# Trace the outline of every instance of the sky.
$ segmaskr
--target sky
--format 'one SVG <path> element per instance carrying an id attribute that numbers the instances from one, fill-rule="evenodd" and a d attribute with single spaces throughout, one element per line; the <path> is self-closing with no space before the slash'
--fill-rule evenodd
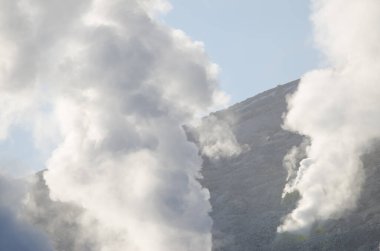
<path id="1" fill-rule="evenodd" d="M 219 78 L 221 87 L 230 97 L 230 105 L 266 90 L 299 78 L 306 72 L 316 67 L 319 61 L 318 52 L 314 49 L 312 35 L 312 25 L 309 19 L 309 1 L 299 0 L 285 0 L 281 1 L 269 0 L 264 1 L 252 0 L 237 1 L 225 0 L 199 0 L 195 1 L 179 0 L 171 0 L 172 9 L 162 16 L 164 22 L 170 26 L 182 30 L 193 39 L 204 43 L 206 53 L 214 63 L 218 64 L 220 68 Z M 32 166 L 32 171 L 41 169 L 41 164 L 46 157 L 33 144 L 33 139 L 27 129 L 21 127 L 16 129 L 6 141 L 0 142 L 0 155 L 4 160 L 0 162 L 3 172 L 10 172 L 17 175 L 24 175 L 25 170 L 31 170 L 25 166 Z M 22 161 L 18 158 L 21 150 L 24 154 Z"/>
<path id="2" fill-rule="evenodd" d="M 213 62 L 217 63 L 221 69 L 220 82 L 222 89 L 230 95 L 232 104 L 250 97 L 263 91 L 299 78 L 306 72 L 317 67 L 319 62 L 319 56 L 313 45 L 312 34 L 312 26 L 309 19 L 309 1 L 301 0 L 241 0 L 237 1 L 227 0 L 199 0 L 195 1 L 181 0 L 171 0 L 172 10 L 164 17 L 164 21 L 174 27 L 184 31 L 195 40 L 202 41 L 205 45 L 206 52 Z"/>
<path id="3" fill-rule="evenodd" d="M 153 18 L 167 8 L 164 0 L 84 0 L 26 1 L 0 1 L 0 226 L 8 235 L 0 235 L 0 250 L 31 250 L 50 251 L 62 241 L 66 250 L 79 251 L 90 249 L 109 251 L 119 250 L 160 251 L 182 250 L 191 251 L 210 251 L 212 247 L 212 226 L 210 193 L 200 182 L 203 154 L 211 161 L 233 157 L 243 152 L 229 125 L 212 115 L 202 121 L 199 116 L 226 106 L 224 93 L 220 91 L 214 62 L 221 67 L 220 84 L 234 103 L 270 88 L 302 77 L 298 90 L 288 101 L 289 108 L 284 118 L 284 128 L 305 136 L 311 141 L 306 150 L 306 158 L 290 174 L 296 173 L 288 185 L 300 193 L 300 201 L 279 227 L 278 232 L 306 232 L 319 221 L 334 219 L 355 208 L 365 176 L 361 157 L 380 136 L 379 123 L 380 41 L 380 2 L 376 0 L 313 0 L 314 6 L 310 14 L 307 0 L 230 1 L 224 0 L 196 1 L 172 0 L 173 11 L 162 19 L 168 26 Z M 13 179 L 46 167 L 43 178 L 51 200 L 72 205 L 75 215 L 65 209 L 56 215 L 50 202 L 40 203 L 23 179 Z M 314 40 L 330 68 L 310 71 L 325 65 L 314 48 Z M 189 141 L 183 125 L 188 126 L 198 147 Z M 43 224 L 41 229 L 30 225 L 36 222 Z M 204 41 L 205 49 L 193 40 Z M 307 19 L 312 14 L 313 24 Z M 312 38 L 312 25 L 316 29 Z"/>

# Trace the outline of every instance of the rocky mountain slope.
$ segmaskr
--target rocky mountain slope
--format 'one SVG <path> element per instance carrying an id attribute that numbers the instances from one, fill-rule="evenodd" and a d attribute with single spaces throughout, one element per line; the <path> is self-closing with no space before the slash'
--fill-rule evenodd
<path id="1" fill-rule="evenodd" d="M 363 157 L 367 179 L 357 209 L 340 219 L 316 224 L 309 236 L 283 234 L 278 236 L 275 231 L 282 219 L 295 205 L 298 197 L 281 199 L 282 191 L 286 182 L 287 173 L 282 163 L 283 158 L 292 146 L 298 145 L 303 141 L 301 136 L 285 131 L 281 128 L 282 116 L 286 111 L 286 96 L 294 92 L 298 84 L 298 80 L 284 85 L 280 85 L 275 88 L 248 99 L 214 115 L 221 119 L 228 121 L 236 136 L 239 143 L 249 145 L 249 150 L 237 157 L 230 159 L 210 160 L 206 158 L 203 170 L 203 185 L 210 190 L 212 207 L 214 251 L 285 250 L 378 250 L 380 235 L 380 147 L 376 148 Z"/>
<path id="2" fill-rule="evenodd" d="M 213 251 L 262 251 L 331 250 L 360 250 L 365 251 L 378 250 L 380 237 L 380 147 L 374 147 L 372 151 L 363 157 L 366 176 L 366 182 L 357 209 L 340 219 L 316 224 L 313 228 L 309 236 L 287 234 L 277 235 L 276 230 L 283 217 L 295 207 L 298 197 L 290 196 L 282 200 L 281 196 L 286 181 L 287 173 L 282 163 L 285 155 L 292 147 L 300 144 L 304 140 L 301 136 L 285 131 L 281 128 L 282 116 L 286 111 L 286 96 L 294 92 L 298 86 L 298 81 L 294 81 L 274 88 L 224 110 L 212 114 L 230 125 L 239 143 L 246 146 L 246 151 L 238 156 L 231 158 L 209 159 L 204 156 L 204 163 L 202 184 L 209 189 L 211 196 L 213 227 Z M 42 211 L 30 209 L 27 213 L 29 220 L 43 229 L 50 235 L 58 250 L 77 251 L 92 250 L 92 246 L 97 244 L 92 240 L 86 239 L 75 221 L 81 214 L 81 210 L 72 206 L 57 202 L 52 202 L 48 197 L 41 173 L 36 177 L 39 179 L 29 197 L 30 205 L 37 207 L 45 205 Z M 79 243 L 77 236 L 82 236 Z"/>

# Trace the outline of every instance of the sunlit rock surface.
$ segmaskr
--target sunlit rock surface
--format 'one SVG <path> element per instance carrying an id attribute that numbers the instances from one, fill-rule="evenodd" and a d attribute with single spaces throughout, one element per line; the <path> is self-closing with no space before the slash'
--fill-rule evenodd
<path id="1" fill-rule="evenodd" d="M 230 124 L 240 144 L 245 144 L 249 145 L 249 150 L 237 157 L 230 159 L 211 160 L 205 159 L 203 174 L 204 178 L 203 183 L 210 191 L 213 210 L 211 214 L 214 221 L 213 234 L 214 251 L 290 250 L 379 250 L 380 230 L 380 148 L 376 148 L 363 157 L 367 179 L 357 209 L 353 212 L 348 213 L 343 218 L 316 224 L 311 231 L 310 236 L 289 234 L 277 235 L 275 230 L 285 215 L 293 209 L 297 201 L 296 197 L 282 201 L 281 196 L 286 180 L 287 173 L 282 164 L 283 157 L 292 147 L 301 143 L 302 137 L 286 131 L 281 128 L 283 115 L 286 111 L 286 97 L 296 90 L 299 81 L 294 81 L 262 93 L 215 114 L 220 118 L 225 118 Z"/>
<path id="2" fill-rule="evenodd" d="M 287 173 L 282 164 L 283 157 L 292 147 L 302 143 L 302 137 L 282 129 L 282 116 L 286 111 L 286 97 L 296 90 L 298 81 L 293 81 L 248 99 L 214 115 L 230 124 L 239 143 L 244 146 L 245 152 L 236 157 L 215 159 L 204 158 L 203 179 L 202 184 L 209 189 L 211 196 L 213 227 L 213 251 L 288 251 L 327 250 L 370 251 L 379 250 L 380 230 L 380 147 L 373 147 L 363 158 L 366 176 L 366 180 L 357 209 L 341 218 L 315 224 L 310 235 L 276 234 L 276 229 L 284 216 L 293 209 L 298 197 L 293 196 L 282 201 L 281 196 L 286 181 Z M 79 208 L 59 202 L 52 202 L 49 197 L 40 172 L 37 176 L 38 180 L 29 198 L 29 208 L 26 207 L 26 217 L 50 236 L 57 251 L 96 250 L 96 240 L 88 240 L 78 225 L 82 212 Z"/>

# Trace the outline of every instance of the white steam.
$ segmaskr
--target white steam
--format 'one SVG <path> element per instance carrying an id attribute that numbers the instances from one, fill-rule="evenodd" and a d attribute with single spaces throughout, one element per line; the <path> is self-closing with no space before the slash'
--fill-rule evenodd
<path id="1" fill-rule="evenodd" d="M 282 197 L 283 199 L 286 195 L 295 191 L 298 183 L 301 179 L 302 175 L 304 169 L 302 167 L 308 165 L 304 163 L 310 160 L 306 156 L 307 149 L 310 143 L 306 138 L 299 146 L 295 146 L 291 148 L 289 152 L 284 156 L 283 161 L 283 165 L 286 169 L 288 174 L 287 178 L 287 182 L 283 191 Z"/>
<path id="2" fill-rule="evenodd" d="M 241 154 L 246 146 L 240 145 L 231 129 L 230 125 L 225 120 L 221 119 L 214 115 L 209 115 L 201 120 L 196 121 L 192 126 L 191 130 L 192 129 L 191 133 L 195 140 L 197 145 L 200 149 L 201 154 L 208 157 L 212 159 L 217 159 L 225 157 L 232 157 Z"/>
<path id="3" fill-rule="evenodd" d="M 298 90 L 289 101 L 289 110 L 285 120 L 285 127 L 309 137 L 311 141 L 311 145 L 307 150 L 308 161 L 303 161 L 300 168 L 295 187 L 300 193 L 302 197 L 296 209 L 289 215 L 278 229 L 279 232 L 290 231 L 300 231 L 309 229 L 314 222 L 338 217 L 347 211 L 354 208 L 360 192 L 364 177 L 362 167 L 361 156 L 369 145 L 370 141 L 380 137 L 380 73 L 380 0 L 314 0 L 312 6 L 312 19 L 315 29 L 315 38 L 318 46 L 325 56 L 332 68 L 319 70 L 308 73 L 303 77 Z"/>
<path id="4" fill-rule="evenodd" d="M 17 180 L 0 175 L 0 250 L 9 250 L 32 251 L 53 251 L 52 243 L 44 233 L 39 229 L 30 224 L 22 215 L 23 199 L 30 183 L 25 180 Z"/>
<path id="5" fill-rule="evenodd" d="M 198 182 L 201 160 L 194 145 L 188 142 L 182 126 L 191 122 L 227 101 L 225 95 L 217 89 L 217 67 L 209 62 L 201 44 L 192 41 L 182 32 L 170 28 L 156 20 L 156 16 L 171 7 L 165 0 L 48 0 L 0 0 L 0 120 L 0 138 L 6 138 L 11 127 L 18 124 L 23 124 L 33 128 L 36 145 L 46 151 L 56 146 L 47 163 L 48 170 L 44 176 L 53 200 L 72 203 L 84 210 L 79 220 L 82 231 L 97 242 L 93 250 L 112 251 L 128 250 L 145 251 L 185 250 L 192 251 L 211 250 L 211 226 L 209 194 Z"/>

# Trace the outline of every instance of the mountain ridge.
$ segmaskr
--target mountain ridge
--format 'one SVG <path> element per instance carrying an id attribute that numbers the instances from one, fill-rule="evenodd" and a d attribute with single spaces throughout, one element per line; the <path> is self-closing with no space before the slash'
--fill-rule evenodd
<path id="1" fill-rule="evenodd" d="M 296 91 L 300 80 L 296 80 L 279 86 L 247 99 L 215 114 L 220 119 L 227 121 L 235 134 L 237 141 L 241 144 L 248 144 L 250 149 L 239 156 L 229 159 L 205 161 L 202 173 L 204 177 L 203 185 L 210 190 L 211 196 L 210 200 L 213 210 L 210 214 L 214 221 L 213 231 L 214 251 L 282 250 L 287 251 L 300 250 L 363 250 L 367 251 L 378 250 L 380 237 L 380 144 L 374 145 L 363 158 L 366 176 L 366 180 L 356 209 L 347 213 L 342 217 L 324 222 L 317 222 L 311 231 L 310 235 L 278 234 L 276 230 L 282 220 L 296 205 L 298 197 L 282 199 L 281 197 L 286 181 L 287 173 L 283 165 L 283 158 L 292 147 L 297 146 L 303 142 L 303 136 L 282 129 L 282 119 L 287 110 L 287 97 Z"/>
<path id="2" fill-rule="evenodd" d="M 283 165 L 283 158 L 293 146 L 300 145 L 304 138 L 292 132 L 286 131 L 282 128 L 282 118 L 287 109 L 286 98 L 297 90 L 299 79 L 286 84 L 281 85 L 238 103 L 224 110 L 211 114 L 229 125 L 239 143 L 248 147 L 241 155 L 211 159 L 204 156 L 201 184 L 210 191 L 210 201 L 212 208 L 210 215 L 213 220 L 213 251 L 293 251 L 324 250 L 371 251 L 378 250 L 380 234 L 380 144 L 376 143 L 363 158 L 364 165 L 367 178 L 357 208 L 340 218 L 318 223 L 313 228 L 309 237 L 291 234 L 277 234 L 277 229 L 283 218 L 295 207 L 298 197 L 294 196 L 283 200 L 282 195 L 288 174 Z M 93 240 L 82 238 L 78 242 L 77 237 L 83 235 L 77 221 L 83 213 L 81 209 L 67 203 L 51 201 L 41 172 L 36 175 L 38 180 L 32 188 L 28 199 L 30 208 L 27 208 L 25 217 L 49 235 L 58 251 L 68 250 L 73 251 L 93 250 L 96 244 Z M 38 211 L 32 209 L 42 206 Z"/>

